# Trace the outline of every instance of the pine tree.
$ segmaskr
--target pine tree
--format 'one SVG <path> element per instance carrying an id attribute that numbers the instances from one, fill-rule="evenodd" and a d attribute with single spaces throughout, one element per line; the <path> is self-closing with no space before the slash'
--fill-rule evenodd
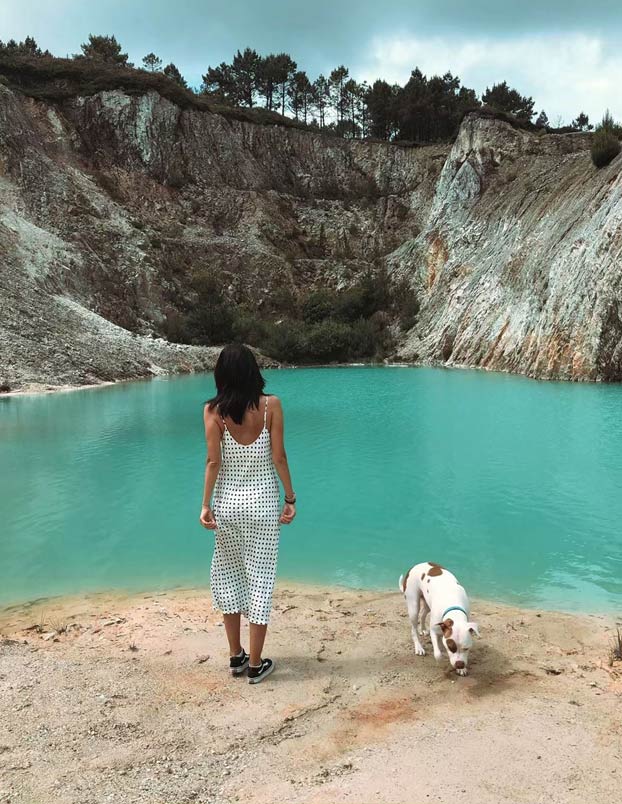
<path id="1" fill-rule="evenodd" d="M 206 74 L 202 76 L 203 83 L 201 88 L 203 93 L 210 94 L 223 101 L 233 104 L 237 102 L 237 97 L 235 84 L 231 66 L 223 62 L 216 68 L 209 67 Z"/>
<path id="2" fill-rule="evenodd" d="M 595 127 L 589 123 L 589 117 L 584 112 L 580 112 L 576 119 L 571 122 L 572 127 L 581 131 L 590 131 Z"/>
<path id="3" fill-rule="evenodd" d="M 289 108 L 294 114 L 296 121 L 302 116 L 303 121 L 307 123 L 309 108 L 311 104 L 312 90 L 312 86 L 307 75 L 304 71 L 298 71 L 294 75 L 288 87 L 288 94 Z"/>
<path id="4" fill-rule="evenodd" d="M 271 111 L 279 104 L 275 100 L 276 88 L 278 84 L 279 74 L 279 67 L 278 56 L 270 53 L 267 57 L 261 58 L 258 66 L 257 77 L 257 84 L 258 92 L 265 100 L 265 107 Z"/>
<path id="5" fill-rule="evenodd" d="M 317 110 L 319 127 L 324 128 L 326 124 L 326 110 L 330 102 L 330 83 L 323 74 L 320 74 L 316 80 L 312 85 L 312 100 L 313 108 Z"/>
<path id="6" fill-rule="evenodd" d="M 276 82 L 279 86 L 281 114 L 285 116 L 285 106 L 288 87 L 293 78 L 297 68 L 296 62 L 286 53 L 282 53 L 275 56 L 276 64 Z"/>
<path id="7" fill-rule="evenodd" d="M 346 80 L 349 76 L 349 71 L 343 64 L 331 71 L 330 78 L 330 95 L 331 101 L 339 122 L 343 122 L 346 101 L 344 93 L 344 87 Z"/>
<path id="8" fill-rule="evenodd" d="M 549 121 L 545 111 L 543 109 L 538 116 L 535 122 L 536 127 L 545 128 L 549 126 Z"/>
<path id="9" fill-rule="evenodd" d="M 396 98 L 400 89 L 398 85 L 389 85 L 385 80 L 377 79 L 367 93 L 366 102 L 370 120 L 370 132 L 372 137 L 387 140 L 391 138 L 397 129 L 396 112 Z"/>
<path id="10" fill-rule="evenodd" d="M 498 111 L 505 112 L 513 115 L 522 120 L 531 120 L 534 113 L 533 107 L 535 103 L 531 97 L 523 96 L 517 91 L 509 87 L 506 81 L 501 82 L 503 83 L 493 85 L 492 88 L 487 88 L 482 97 L 483 103 Z"/>
<path id="11" fill-rule="evenodd" d="M 164 67 L 163 73 L 169 78 L 184 88 L 188 88 L 188 84 L 174 63 L 171 63 Z"/>
<path id="12" fill-rule="evenodd" d="M 99 35 L 95 35 L 89 34 L 88 42 L 81 44 L 82 54 L 74 55 L 74 58 L 83 58 L 105 63 L 128 67 L 133 66 L 128 61 L 128 53 L 121 53 L 121 46 L 117 41 L 115 36 Z"/>
<path id="13" fill-rule="evenodd" d="M 0 39 L 0 51 L 4 50 L 19 56 L 34 57 L 51 56 L 50 52 L 46 50 L 45 52 L 42 51 L 33 37 L 27 36 L 23 41 L 18 42 L 13 39 L 9 40 L 5 45 Z"/>
<path id="14" fill-rule="evenodd" d="M 162 60 L 152 52 L 143 57 L 142 61 L 144 69 L 148 70 L 152 72 L 160 71 L 162 67 Z"/>
<path id="15" fill-rule="evenodd" d="M 349 137 L 354 138 L 361 134 L 361 129 L 359 125 L 361 119 L 360 108 L 363 92 L 358 83 L 354 79 L 350 79 L 343 84 L 343 96 L 344 116 L 349 124 Z"/>
<path id="16" fill-rule="evenodd" d="M 233 59 L 230 73 L 232 81 L 233 95 L 234 102 L 252 108 L 254 104 L 255 94 L 257 90 L 257 81 L 260 62 L 260 58 L 256 51 L 247 47 L 243 52 L 238 50 Z"/>

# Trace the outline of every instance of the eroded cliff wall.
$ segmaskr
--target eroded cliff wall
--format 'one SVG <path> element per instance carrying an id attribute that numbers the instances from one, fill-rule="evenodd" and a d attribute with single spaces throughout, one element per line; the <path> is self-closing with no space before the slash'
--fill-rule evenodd
<path id="1" fill-rule="evenodd" d="M 622 157 L 617 157 L 607 168 L 595 170 L 589 155 L 589 134 L 541 134 L 513 128 L 504 122 L 471 115 L 466 118 L 443 169 L 427 223 L 419 236 L 404 243 L 389 259 L 395 271 L 411 276 L 418 287 L 422 306 L 418 322 L 399 350 L 405 359 L 512 371 L 543 378 L 621 380 L 622 372 Z"/>
<path id="2" fill-rule="evenodd" d="M 416 326 L 402 337 L 396 357 L 407 360 L 513 371 L 541 377 L 622 380 L 622 156 L 597 172 L 589 157 L 589 135 L 533 133 L 476 114 L 466 117 L 454 146 L 410 148 L 329 138 L 300 130 L 256 125 L 193 109 L 182 110 L 156 93 L 132 97 L 116 90 L 54 104 L 29 99 L 0 86 L 0 380 L 9 384 L 85 382 L 209 367 L 215 350 L 171 345 L 158 338 L 171 314 L 189 297 L 189 278 L 198 268 L 216 272 L 231 303 L 251 304 L 260 310 L 280 288 L 297 293 L 315 286 L 345 286 L 369 267 L 387 264 L 392 277 L 407 279 L 417 291 L 421 307 Z"/>
<path id="3" fill-rule="evenodd" d="M 345 285 L 424 227 L 448 147 L 405 149 L 382 143 L 349 142 L 296 130 L 243 123 L 193 109 L 182 110 L 156 93 L 131 97 L 117 90 L 53 105 L 24 97 L 0 86 L 0 246 L 2 253 L 1 365 L 4 381 L 12 385 L 27 382 L 86 382 L 170 370 L 202 367 L 204 351 L 157 343 L 157 355 L 150 356 L 151 340 L 142 336 L 163 332 L 166 319 L 188 295 L 190 277 L 197 268 L 216 271 L 232 304 L 245 302 L 260 309 L 278 289 Z"/>

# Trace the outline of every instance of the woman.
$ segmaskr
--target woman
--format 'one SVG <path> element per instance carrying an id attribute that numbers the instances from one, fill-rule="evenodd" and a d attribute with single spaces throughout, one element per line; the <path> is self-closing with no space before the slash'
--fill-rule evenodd
<path id="1" fill-rule="evenodd" d="M 204 419 L 208 454 L 200 522 L 206 529 L 215 530 L 215 546 L 211 569 L 211 586 L 214 606 L 222 611 L 230 652 L 230 667 L 232 675 L 241 675 L 246 669 L 249 683 L 259 683 L 274 670 L 274 661 L 261 658 L 271 607 L 277 561 L 280 524 L 290 524 L 296 515 L 294 492 L 284 446 L 282 409 L 279 398 L 262 394 L 265 384 L 252 351 L 244 345 L 229 345 L 222 350 L 214 371 L 217 394 L 205 404 Z M 245 653 L 240 641 L 240 614 L 249 617 L 250 654 Z M 285 503 L 280 509 L 278 476 L 283 484 Z"/>

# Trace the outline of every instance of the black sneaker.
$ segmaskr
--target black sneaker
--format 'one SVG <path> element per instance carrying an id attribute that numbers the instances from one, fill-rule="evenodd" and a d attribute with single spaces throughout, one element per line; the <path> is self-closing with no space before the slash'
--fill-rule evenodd
<path id="1" fill-rule="evenodd" d="M 241 675 L 249 665 L 250 657 L 242 648 L 241 653 L 236 656 L 230 657 L 230 670 L 232 675 L 235 676 Z"/>
<path id="2" fill-rule="evenodd" d="M 259 683 L 272 673 L 275 668 L 274 662 L 270 659 L 262 659 L 261 666 L 255 667 L 249 665 L 247 675 L 249 684 L 255 684 Z"/>

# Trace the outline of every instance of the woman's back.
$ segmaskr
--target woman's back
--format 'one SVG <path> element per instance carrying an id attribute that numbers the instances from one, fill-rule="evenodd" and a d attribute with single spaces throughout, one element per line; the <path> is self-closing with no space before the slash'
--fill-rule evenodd
<path id="1" fill-rule="evenodd" d="M 222 457 L 222 464 L 215 488 L 215 502 L 220 507 L 229 502 L 244 508 L 254 505 L 268 490 L 278 506 L 278 481 L 272 458 L 271 440 L 268 427 L 269 397 L 261 396 L 258 408 L 248 408 L 241 424 L 235 424 L 229 417 L 221 418 L 223 429 L 221 445 Z"/>
<path id="2" fill-rule="evenodd" d="M 234 422 L 230 416 L 220 417 L 223 424 L 235 441 L 242 445 L 247 445 L 252 443 L 259 438 L 264 428 L 269 429 L 268 404 L 268 396 L 260 396 L 258 408 L 247 408 L 241 424 Z"/>

